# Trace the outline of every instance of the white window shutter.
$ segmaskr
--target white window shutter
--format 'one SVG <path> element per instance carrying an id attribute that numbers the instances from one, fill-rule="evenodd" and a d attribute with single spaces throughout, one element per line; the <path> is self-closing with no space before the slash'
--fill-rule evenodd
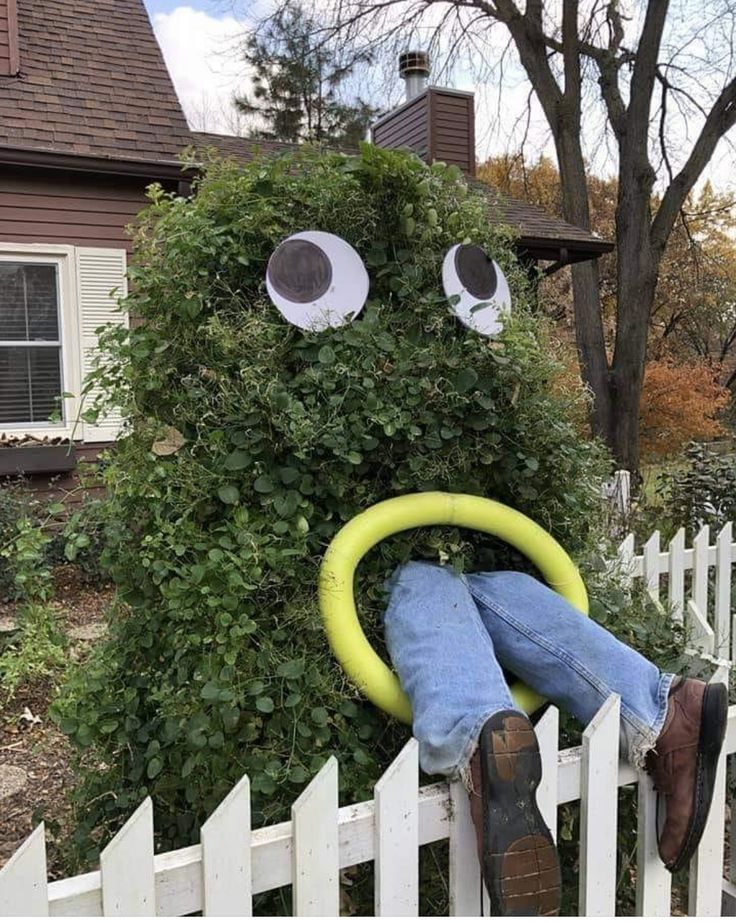
<path id="1" fill-rule="evenodd" d="M 126 251 L 122 249 L 90 248 L 78 247 L 76 251 L 76 269 L 81 347 L 81 362 L 82 382 L 94 368 L 99 355 L 97 329 L 109 324 L 128 325 L 128 316 L 117 309 L 117 300 L 127 294 L 126 265 Z M 110 442 L 115 440 L 122 429 L 123 419 L 119 414 L 111 413 L 93 424 L 84 422 L 82 430 L 85 442 Z M 94 398 L 94 391 L 85 397 L 82 411 L 90 406 Z"/>

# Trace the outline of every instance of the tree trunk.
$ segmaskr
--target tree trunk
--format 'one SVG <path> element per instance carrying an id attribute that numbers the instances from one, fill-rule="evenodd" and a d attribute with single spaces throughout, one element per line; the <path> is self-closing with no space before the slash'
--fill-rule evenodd
<path id="1" fill-rule="evenodd" d="M 598 264 L 596 259 L 572 265 L 573 300 L 575 317 L 576 343 L 583 380 L 589 385 L 593 395 L 593 405 L 591 413 L 591 427 L 595 435 L 601 436 L 613 451 L 611 436 L 613 409 L 611 398 L 611 387 L 602 321 Z M 590 219 L 585 164 L 580 143 L 579 125 L 563 125 L 556 137 L 557 156 L 560 167 L 563 213 L 564 219 L 579 227 L 590 230 Z"/>
<path id="2" fill-rule="evenodd" d="M 622 147 L 622 159 L 620 172 L 616 221 L 617 255 L 617 316 L 615 345 L 611 369 L 611 395 L 613 412 L 611 416 L 607 441 L 619 465 L 634 473 L 638 473 L 640 456 L 639 433 L 639 415 L 644 376 L 649 326 L 655 296 L 661 252 L 653 246 L 651 236 L 651 195 L 654 179 L 654 173 L 644 153 L 633 144 L 630 150 L 625 143 Z"/>

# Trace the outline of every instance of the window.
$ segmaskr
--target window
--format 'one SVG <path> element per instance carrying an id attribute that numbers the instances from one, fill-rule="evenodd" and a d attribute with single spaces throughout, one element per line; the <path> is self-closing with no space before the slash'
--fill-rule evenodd
<path id="1" fill-rule="evenodd" d="M 85 377 L 95 366 L 99 356 L 98 329 L 108 324 L 127 324 L 127 317 L 118 310 L 118 296 L 126 294 L 126 252 L 122 249 L 86 247 L 57 244 L 22 244 L 0 242 L 0 433 L 28 434 L 36 437 L 59 436 L 85 442 L 110 442 L 116 439 L 123 424 L 121 416 L 113 412 L 95 422 L 82 420 L 82 388 Z"/>
<path id="2" fill-rule="evenodd" d="M 63 407 L 59 400 L 63 390 L 63 375 L 60 306 L 60 284 L 58 263 L 3 260 L 0 264 L 0 424 L 11 427 L 33 424 L 49 424 L 63 417 Z"/>

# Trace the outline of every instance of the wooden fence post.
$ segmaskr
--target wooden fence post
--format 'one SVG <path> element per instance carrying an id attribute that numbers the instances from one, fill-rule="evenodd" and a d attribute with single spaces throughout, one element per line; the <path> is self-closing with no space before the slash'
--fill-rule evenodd
<path id="1" fill-rule="evenodd" d="M 375 912 L 377 916 L 417 916 L 419 908 L 418 848 L 418 747 L 416 739 L 411 739 L 376 785 L 374 791 L 375 815 L 374 839 L 375 873 Z"/>
<path id="2" fill-rule="evenodd" d="M 334 757 L 330 757 L 315 778 L 292 806 L 293 852 L 292 856 L 293 912 L 295 916 L 339 916 L 340 906 L 339 877 L 338 800 L 338 764 Z"/>
<path id="3" fill-rule="evenodd" d="M 616 899 L 616 865 L 619 745 L 620 697 L 612 694 L 594 717 L 583 733 L 581 779 L 579 913 L 583 916 L 614 916 Z"/>
<path id="4" fill-rule="evenodd" d="M 152 800 L 147 797 L 100 855 L 103 916 L 154 916 L 156 912 L 154 874 L 153 811 Z"/>
<path id="5" fill-rule="evenodd" d="M 44 917 L 49 915 L 46 854 L 45 845 L 45 828 L 42 822 L 16 851 L 4 867 L 0 871 L 0 917 Z"/>
<path id="6" fill-rule="evenodd" d="M 248 777 L 244 776 L 229 793 L 201 828 L 203 887 L 203 916 L 252 916 L 250 787 Z"/>

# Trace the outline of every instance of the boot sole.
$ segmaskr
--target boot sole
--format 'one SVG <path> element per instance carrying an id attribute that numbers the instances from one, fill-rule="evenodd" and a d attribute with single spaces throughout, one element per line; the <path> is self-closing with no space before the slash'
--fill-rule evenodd
<path id="1" fill-rule="evenodd" d="M 728 711 L 728 689 L 723 683 L 708 684 L 705 690 L 702 709 L 696 768 L 696 780 L 692 820 L 686 834 L 683 847 L 674 862 L 667 866 L 671 872 L 676 872 L 685 867 L 699 846 L 707 820 L 713 797 L 718 762 L 725 737 Z"/>
<path id="2" fill-rule="evenodd" d="M 541 759 L 535 732 L 529 720 L 515 712 L 501 711 L 486 722 L 480 737 L 480 758 L 483 811 L 483 849 L 482 872 L 491 903 L 491 914 L 495 916 L 530 916 L 555 915 L 559 913 L 561 888 L 559 862 L 554 841 L 537 805 L 536 793 L 542 774 Z"/>

